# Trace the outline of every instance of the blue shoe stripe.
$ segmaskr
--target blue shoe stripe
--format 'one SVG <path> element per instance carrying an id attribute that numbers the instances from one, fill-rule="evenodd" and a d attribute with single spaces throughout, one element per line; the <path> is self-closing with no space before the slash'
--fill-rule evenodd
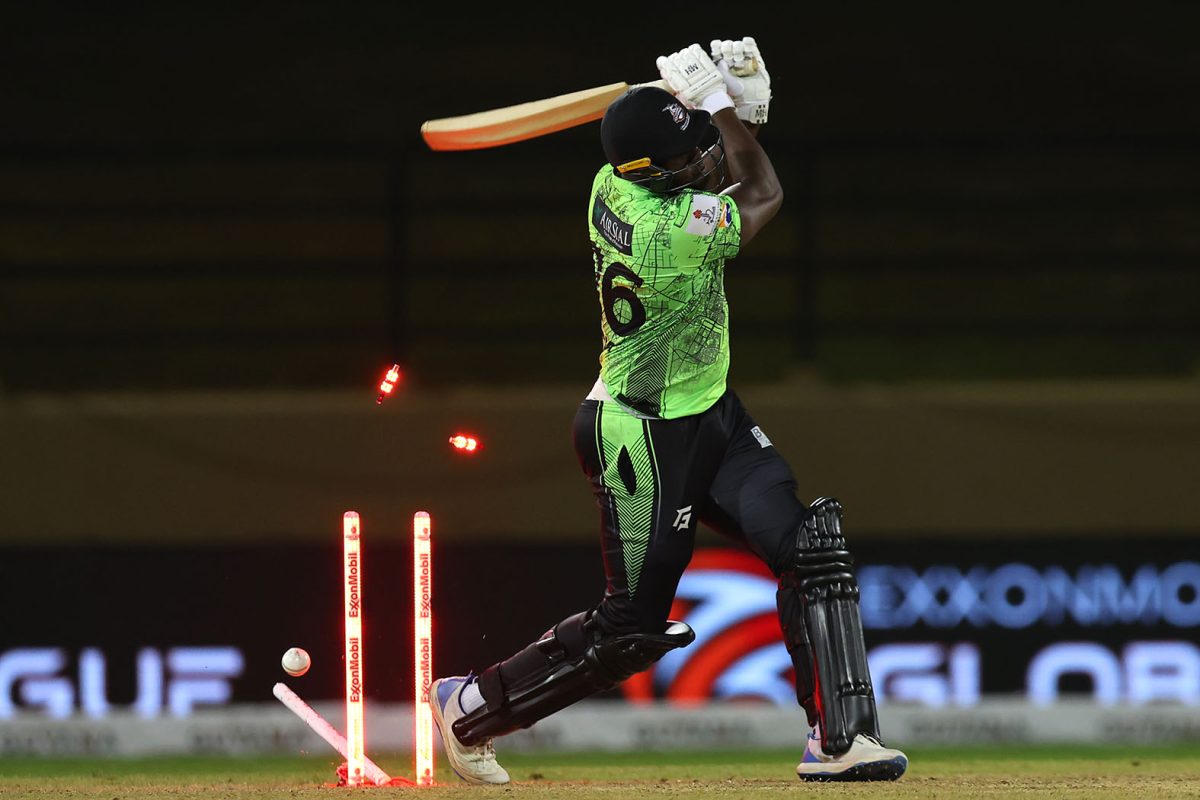
<path id="1" fill-rule="evenodd" d="M 453 693 L 464 680 L 460 678 L 448 678 L 443 680 L 438 684 L 436 692 L 438 704 L 444 710 Z"/>
<path id="2" fill-rule="evenodd" d="M 813 751 L 820 748 L 820 740 L 815 730 L 808 735 L 801 763 L 822 763 L 822 759 Z"/>

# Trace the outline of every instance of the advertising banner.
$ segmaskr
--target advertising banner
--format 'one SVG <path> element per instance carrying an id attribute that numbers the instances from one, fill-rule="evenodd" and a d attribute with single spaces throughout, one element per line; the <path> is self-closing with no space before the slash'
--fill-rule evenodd
<path id="1" fill-rule="evenodd" d="M 3 551 L 0 587 L 0 719 L 23 715 L 101 718 L 117 710 L 143 718 L 186 717 L 199 710 L 235 704 L 270 702 L 272 684 L 282 679 L 311 701 L 344 699 L 340 547 L 335 541 L 328 547 L 249 546 L 206 549 L 20 549 Z M 1083 699 L 1101 705 L 1200 704 L 1200 561 L 1181 540 L 1133 541 L 864 541 L 855 546 L 862 616 L 878 703 L 932 708 L 971 707 L 990 697 L 1023 698 L 1036 705 Z M 698 637 L 690 647 L 674 651 L 603 698 L 690 703 L 732 699 L 795 707 L 793 673 L 776 618 L 776 581 L 748 551 L 735 546 L 699 547 L 680 583 L 672 616 L 691 624 Z M 535 639 L 556 622 L 599 601 L 606 585 L 598 553 L 590 547 L 436 545 L 432 674 L 477 672 Z M 406 703 L 413 694 L 411 546 L 399 538 L 367 542 L 361 583 L 367 702 Z M 312 654 L 312 668 L 301 678 L 285 676 L 279 658 L 294 645 Z"/>

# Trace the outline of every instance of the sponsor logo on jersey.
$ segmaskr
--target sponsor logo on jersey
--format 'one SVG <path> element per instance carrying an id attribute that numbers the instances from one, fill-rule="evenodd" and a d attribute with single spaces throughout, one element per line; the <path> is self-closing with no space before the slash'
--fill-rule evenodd
<path id="1" fill-rule="evenodd" d="M 719 220 L 717 226 L 720 229 L 728 227 L 732 225 L 732 204 L 722 201 L 722 212 L 719 216 Z"/>
<path id="2" fill-rule="evenodd" d="M 712 233 L 723 218 L 725 204 L 715 196 L 704 194 L 693 194 L 691 207 L 686 228 L 686 232 L 700 236 L 706 236 Z"/>
<path id="3" fill-rule="evenodd" d="M 606 240 L 621 252 L 627 255 L 632 255 L 632 237 L 633 225 L 625 222 L 616 216 L 602 200 L 598 195 L 594 202 L 592 216 L 592 224 Z"/>

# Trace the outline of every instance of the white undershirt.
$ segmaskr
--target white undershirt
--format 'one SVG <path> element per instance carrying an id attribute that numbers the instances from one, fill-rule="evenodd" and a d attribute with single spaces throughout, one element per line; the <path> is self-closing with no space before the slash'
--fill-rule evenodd
<path id="1" fill-rule="evenodd" d="M 619 406 L 628 413 L 638 419 L 660 419 L 658 417 L 640 412 L 630 408 L 616 400 L 610 394 L 599 376 L 585 399 L 613 403 Z"/>

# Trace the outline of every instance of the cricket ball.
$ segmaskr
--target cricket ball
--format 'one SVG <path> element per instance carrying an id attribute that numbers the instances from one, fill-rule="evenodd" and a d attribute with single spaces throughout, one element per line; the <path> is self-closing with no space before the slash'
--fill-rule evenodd
<path id="1" fill-rule="evenodd" d="M 290 675 L 296 677 L 304 675 L 309 669 L 311 665 L 311 659 L 308 653 L 304 649 L 297 647 L 292 647 L 285 652 L 281 660 L 282 666 L 285 672 Z"/>

